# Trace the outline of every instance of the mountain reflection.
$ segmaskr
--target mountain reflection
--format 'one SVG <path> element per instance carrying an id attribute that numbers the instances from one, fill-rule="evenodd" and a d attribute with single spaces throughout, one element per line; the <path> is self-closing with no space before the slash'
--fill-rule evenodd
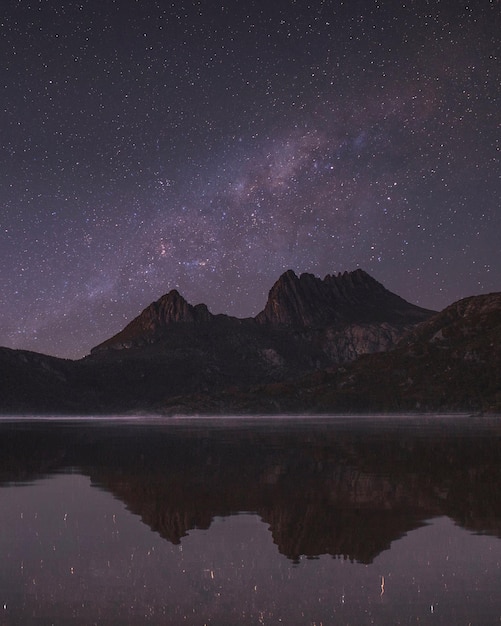
<path id="1" fill-rule="evenodd" d="M 470 531 L 501 536 L 501 430 L 496 421 L 477 418 L 412 420 L 367 419 L 239 420 L 134 421 L 122 422 L 4 421 L 0 423 L 0 480 L 2 484 L 34 481 L 45 476 L 70 469 L 90 477 L 93 485 L 114 495 L 154 531 L 175 545 L 193 528 L 207 529 L 215 518 L 246 512 L 256 513 L 267 523 L 278 550 L 292 560 L 326 554 L 368 563 L 400 537 L 434 517 L 447 516 Z"/>

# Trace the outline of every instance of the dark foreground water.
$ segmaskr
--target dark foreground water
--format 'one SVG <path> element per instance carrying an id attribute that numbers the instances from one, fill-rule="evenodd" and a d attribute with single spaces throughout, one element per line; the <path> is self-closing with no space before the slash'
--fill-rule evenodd
<path id="1" fill-rule="evenodd" d="M 501 420 L 482 418 L 352 418 L 128 420 L 0 420 L 0 625 L 125 624 L 284 624 L 331 625 L 398 624 L 491 625 L 501 621 Z"/>

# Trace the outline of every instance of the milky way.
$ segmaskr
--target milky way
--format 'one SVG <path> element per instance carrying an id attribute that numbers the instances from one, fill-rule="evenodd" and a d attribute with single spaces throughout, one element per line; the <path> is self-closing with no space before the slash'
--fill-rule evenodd
<path id="1" fill-rule="evenodd" d="M 500 0 L 317 1 L 271 0 L 196 1 L 8 0 L 0 10 L 1 40 L 2 143 L 0 177 L 0 345 L 75 358 L 117 331 L 151 302 L 175 287 L 191 303 L 205 302 L 212 312 L 251 317 L 264 307 L 267 292 L 282 271 L 311 272 L 319 276 L 362 267 L 389 289 L 419 305 L 439 310 L 463 296 L 501 290 L 501 221 L 499 169 L 501 9 Z"/>

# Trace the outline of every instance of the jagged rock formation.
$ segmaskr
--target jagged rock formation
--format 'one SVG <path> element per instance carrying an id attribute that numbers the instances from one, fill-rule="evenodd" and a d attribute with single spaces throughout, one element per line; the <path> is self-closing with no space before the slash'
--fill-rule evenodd
<path id="1" fill-rule="evenodd" d="M 239 319 L 225 315 L 212 315 L 204 304 L 192 306 L 176 291 L 172 291 L 150 305 L 118 334 L 93 349 L 85 363 L 101 370 L 102 378 L 97 383 L 103 402 L 115 410 L 151 408 L 160 409 L 173 398 L 194 394 L 203 394 L 267 383 L 277 383 L 296 378 L 309 372 L 352 360 L 365 353 L 391 349 L 407 330 L 418 322 L 429 317 L 431 312 L 412 305 L 389 291 L 361 270 L 328 277 L 322 280 L 306 273 L 298 278 L 291 270 L 282 275 L 271 290 L 265 309 L 255 318 Z"/>
<path id="2" fill-rule="evenodd" d="M 211 322 L 214 318 L 203 303 L 195 306 L 190 305 L 176 290 L 172 290 L 157 301 L 151 304 L 136 318 L 119 333 L 110 339 L 104 342 L 91 351 L 94 352 L 110 348 L 117 349 L 136 347 L 153 343 L 161 337 L 166 328 L 173 324 L 185 323 L 198 324 Z"/>
<path id="3" fill-rule="evenodd" d="M 240 319 L 224 315 L 212 315 L 205 305 L 192 306 L 175 290 L 153 303 L 118 334 L 96 347 L 88 358 L 73 362 L 14 350 L 0 349 L 0 412 L 118 413 L 126 411 L 182 413 L 247 413 L 430 410 L 478 410 L 501 411 L 501 329 L 501 293 L 467 298 L 434 315 L 405 301 L 390 292 L 362 270 L 319 279 L 309 274 L 284 273 L 272 288 L 266 306 L 256 318 Z"/>
<path id="4" fill-rule="evenodd" d="M 341 273 L 336 276 L 328 274 L 323 281 L 311 274 L 304 273 L 299 277 L 291 270 L 284 273 L 271 289 L 264 310 L 256 316 L 256 321 L 261 324 L 269 324 L 281 326 L 306 327 L 330 326 L 343 324 L 388 323 L 397 326 L 408 326 L 426 319 L 431 315 L 429 311 L 411 304 L 386 289 L 363 270 L 359 269 L 352 272 Z"/>
<path id="5" fill-rule="evenodd" d="M 402 339 L 395 349 L 384 353 L 366 354 L 354 361 L 329 371 L 317 372 L 293 383 L 287 382 L 281 385 L 265 385 L 242 394 L 208 399 L 213 411 L 222 402 L 228 410 L 238 411 L 242 405 L 258 413 L 269 412 L 309 411 L 327 413 L 373 411 L 486 411 L 501 414 L 501 292 L 486 295 L 470 297 L 459 301 L 417 326 Z M 197 398 L 198 407 L 202 405 L 202 398 Z"/>
<path id="6" fill-rule="evenodd" d="M 403 335 L 402 329 L 384 322 L 380 324 L 351 324 L 340 329 L 332 328 L 327 329 L 324 334 L 324 350 L 334 365 L 354 360 L 362 354 L 388 351 L 394 348 L 399 340 Z"/>
<path id="7" fill-rule="evenodd" d="M 112 349 L 136 348 L 161 342 L 175 329 L 180 330 L 180 325 L 191 325 L 195 334 L 200 327 L 226 326 L 234 333 L 243 329 L 257 337 L 263 331 L 269 334 L 271 330 L 281 331 L 286 330 L 303 331 L 302 339 L 323 346 L 322 356 L 335 363 L 350 360 L 363 353 L 390 349 L 402 335 L 403 331 L 428 318 L 433 313 L 409 303 L 389 291 L 361 269 L 333 276 L 329 275 L 323 280 L 311 274 L 303 274 L 299 277 L 291 270 L 284 273 L 271 289 L 265 309 L 253 319 L 240 320 L 224 315 L 213 316 L 202 303 L 192 307 L 175 289 L 149 306 L 122 331 L 93 349 L 92 354 Z M 276 362 L 280 362 L 275 345 L 263 349 Z"/>
<path id="8" fill-rule="evenodd" d="M 411 331 L 401 342 L 397 349 L 385 355 L 368 355 L 352 366 L 348 377 L 338 380 L 336 386 L 342 389 L 343 395 L 357 395 L 359 399 L 363 397 L 366 405 L 379 404 L 381 408 L 409 408 L 421 410 L 440 408 L 444 410 L 455 409 L 501 411 L 501 292 L 487 295 L 470 297 L 455 303 Z"/>

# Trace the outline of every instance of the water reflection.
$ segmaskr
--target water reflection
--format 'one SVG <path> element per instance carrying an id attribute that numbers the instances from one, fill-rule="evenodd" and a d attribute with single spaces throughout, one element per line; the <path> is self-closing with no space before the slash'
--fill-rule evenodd
<path id="1" fill-rule="evenodd" d="M 500 428 L 496 420 L 352 420 L 189 420 L 168 422 L 0 422 L 1 573 L 0 624 L 56 623 L 264 623 L 398 623 L 400 613 L 408 623 L 464 623 L 469 614 L 474 623 L 491 623 L 501 617 L 501 604 L 497 592 L 501 578 L 501 465 Z"/>

